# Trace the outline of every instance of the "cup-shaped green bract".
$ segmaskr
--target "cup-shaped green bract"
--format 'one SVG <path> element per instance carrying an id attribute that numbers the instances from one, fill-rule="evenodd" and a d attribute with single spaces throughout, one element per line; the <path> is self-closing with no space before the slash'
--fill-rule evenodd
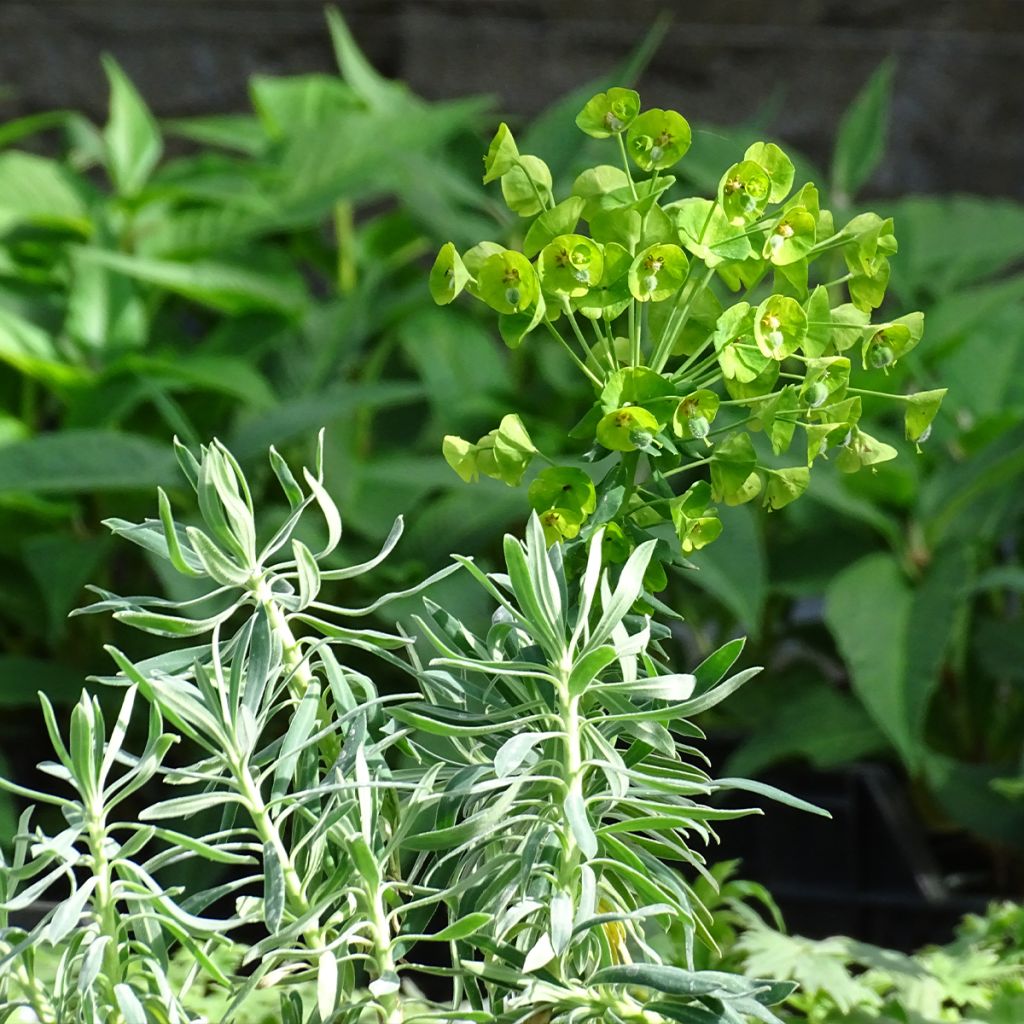
<path id="1" fill-rule="evenodd" d="M 453 435 L 446 435 L 442 443 L 442 454 L 449 465 L 459 476 L 464 482 L 471 483 L 479 478 L 479 469 L 477 459 L 477 446 L 460 437 Z"/>
<path id="2" fill-rule="evenodd" d="M 770 230 L 762 251 L 762 256 L 778 266 L 786 266 L 805 258 L 814 246 L 816 239 L 816 221 L 812 214 L 804 207 L 796 206 L 786 210 Z"/>
<path id="3" fill-rule="evenodd" d="M 659 429 L 658 421 L 652 413 L 640 406 L 628 406 L 613 411 L 602 417 L 597 426 L 596 436 L 599 443 L 610 450 L 617 451 L 632 451 L 648 447 Z"/>
<path id="4" fill-rule="evenodd" d="M 532 508 L 539 512 L 555 507 L 574 509 L 586 516 L 593 512 L 596 506 L 596 491 L 593 481 L 583 470 L 572 467 L 548 467 L 540 472 L 530 485 L 528 491 L 528 500 Z"/>
<path id="5" fill-rule="evenodd" d="M 633 258 L 623 246 L 613 242 L 607 242 L 603 247 L 603 258 L 604 268 L 599 286 L 593 287 L 584 295 L 577 298 L 575 304 L 580 313 L 589 318 L 613 320 L 625 310 L 632 298 L 629 290 L 628 273 Z"/>
<path id="6" fill-rule="evenodd" d="M 627 88 L 613 87 L 592 97 L 576 117 L 575 123 L 585 133 L 596 138 L 606 138 L 620 133 L 629 128 L 638 115 L 640 107 L 640 95 L 635 91 Z"/>
<path id="7" fill-rule="evenodd" d="M 596 489 L 590 477 L 582 470 L 572 467 L 550 467 L 541 471 L 531 483 L 528 492 L 528 499 L 531 506 L 538 514 L 548 544 L 576 537 L 582 525 L 596 507 Z"/>
<path id="8" fill-rule="evenodd" d="M 866 466 L 870 467 L 894 459 L 898 454 L 895 448 L 878 440 L 855 426 L 851 429 L 849 437 L 841 449 L 836 461 L 839 470 L 845 473 L 853 473 Z"/>
<path id="9" fill-rule="evenodd" d="M 712 497 L 710 484 L 706 481 L 698 481 L 670 504 L 670 515 L 684 554 L 701 549 L 716 539 L 722 533 L 722 523 L 711 505 Z"/>
<path id="10" fill-rule="evenodd" d="M 551 545 L 577 537 L 586 517 L 577 510 L 561 507 L 553 507 L 538 513 L 538 517 L 541 524 L 546 544 Z"/>
<path id="11" fill-rule="evenodd" d="M 907 440 L 917 443 L 924 443 L 930 436 L 933 422 L 948 389 L 937 389 L 908 396 L 904 419 Z"/>
<path id="12" fill-rule="evenodd" d="M 865 368 L 886 369 L 894 364 L 918 344 L 923 334 L 923 314 L 913 313 L 881 326 L 872 334 L 866 336 L 862 344 L 862 363 Z"/>
<path id="13" fill-rule="evenodd" d="M 539 292 L 539 284 L 535 268 L 523 254 L 513 250 L 504 250 L 486 258 L 476 276 L 478 296 L 496 311 L 503 314 L 520 313 L 528 309 L 536 303 Z"/>
<path id="14" fill-rule="evenodd" d="M 570 298 L 584 296 L 591 288 L 600 284 L 603 275 L 604 261 L 601 246 L 586 236 L 578 234 L 566 234 L 557 237 L 542 249 L 538 262 L 541 284 L 545 292 L 556 296 Z"/>
<path id="15" fill-rule="evenodd" d="M 718 190 L 718 200 L 730 223 L 737 226 L 751 223 L 763 214 L 771 196 L 772 183 L 767 171 L 756 162 L 745 160 L 731 166 L 721 179 Z"/>
<path id="16" fill-rule="evenodd" d="M 800 388 L 800 400 L 810 409 L 815 410 L 830 402 L 840 401 L 844 398 L 849 381 L 851 365 L 848 357 L 838 356 L 810 358 L 806 361 L 804 380 Z"/>
<path id="17" fill-rule="evenodd" d="M 518 149 L 511 132 L 506 123 L 502 122 L 491 142 L 484 158 L 485 172 L 483 179 L 484 185 L 500 178 L 511 170 L 516 164 L 520 157 Z"/>
<path id="18" fill-rule="evenodd" d="M 795 352 L 800 346 L 807 332 L 807 315 L 797 300 L 785 295 L 772 295 L 759 306 L 754 317 L 754 335 L 759 349 L 766 358 L 781 360 Z"/>
<path id="19" fill-rule="evenodd" d="M 770 510 L 777 510 L 797 499 L 805 492 L 809 483 L 809 470 L 805 465 L 774 470 L 766 470 L 764 505 Z"/>
<path id="20" fill-rule="evenodd" d="M 710 427 L 716 416 L 720 405 L 720 398 L 715 392 L 708 389 L 700 389 L 688 395 L 681 400 L 673 413 L 672 424 L 674 433 L 685 440 L 706 440 Z"/>
<path id="21" fill-rule="evenodd" d="M 523 217 L 532 216 L 541 212 L 552 203 L 552 177 L 550 169 L 544 161 L 537 157 L 529 155 L 522 155 L 513 167 L 501 176 L 502 194 L 509 209 Z"/>
<path id="22" fill-rule="evenodd" d="M 679 246 L 672 244 L 656 244 L 648 247 L 637 255 L 630 266 L 628 274 L 629 289 L 634 298 L 642 302 L 650 301 L 659 302 L 669 298 L 679 290 L 686 278 L 688 263 L 686 255 Z"/>
<path id="23" fill-rule="evenodd" d="M 627 147 L 634 162 L 643 170 L 648 171 L 665 169 L 672 166 L 684 156 L 691 144 L 691 129 L 685 118 L 675 111 L 652 108 L 639 115 L 629 128 L 627 135 Z"/>
<path id="24" fill-rule="evenodd" d="M 756 470 L 757 460 L 752 441 L 745 431 L 730 437 L 715 448 L 710 467 L 711 483 L 714 499 L 730 505 L 739 505 L 751 500 L 758 495 L 761 489 L 761 480 Z"/>
<path id="25" fill-rule="evenodd" d="M 766 370 L 772 360 L 761 352 L 756 343 L 754 323 L 756 312 L 747 302 L 739 302 L 724 311 L 718 319 L 712 337 L 719 363 L 726 381 L 735 380 L 741 383 L 748 383 L 754 380 Z"/>
<path id="26" fill-rule="evenodd" d="M 795 171 L 793 163 L 780 147 L 773 143 L 757 142 L 748 147 L 744 155 L 744 160 L 754 162 L 764 169 L 771 181 L 769 200 L 772 204 L 780 202 L 789 194 L 792 187 Z"/>
<path id="27" fill-rule="evenodd" d="M 458 296 L 470 280 L 470 275 L 463 261 L 452 242 L 447 242 L 440 250 L 429 275 L 429 287 L 432 298 L 439 305 L 448 304 Z"/>
<path id="28" fill-rule="evenodd" d="M 673 384 L 661 374 L 647 367 L 624 367 L 609 375 L 599 397 L 599 409 L 606 414 L 628 407 L 641 406 L 654 417 L 659 429 L 670 419 L 678 400 L 677 392 Z"/>

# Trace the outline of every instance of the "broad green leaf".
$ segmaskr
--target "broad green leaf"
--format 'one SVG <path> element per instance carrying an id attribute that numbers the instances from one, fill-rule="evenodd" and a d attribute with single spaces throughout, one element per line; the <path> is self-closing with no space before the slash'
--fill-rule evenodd
<path id="1" fill-rule="evenodd" d="M 842 572 L 827 589 L 825 618 L 850 671 L 852 687 L 878 726 L 886 735 L 908 765 L 917 764 L 921 750 L 912 723 L 907 674 L 907 633 L 912 607 L 912 596 L 894 558 L 880 553 L 869 556 Z M 916 687 L 923 681 L 914 680 Z"/>
<path id="2" fill-rule="evenodd" d="M 81 235 L 88 235 L 92 229 L 83 187 L 64 166 L 53 160 L 35 154 L 13 151 L 0 154 L 0 231 L 5 233 L 22 224 L 68 229 Z"/>
<path id="3" fill-rule="evenodd" d="M 136 89 L 116 61 L 111 56 L 104 56 L 103 63 L 110 87 L 110 104 L 108 121 L 104 131 L 107 153 L 107 165 L 108 171 L 119 193 L 127 197 L 133 197 L 142 189 L 159 161 L 163 147 L 161 135 L 155 119 Z"/>
<path id="4" fill-rule="evenodd" d="M 305 286 L 294 267 L 284 275 L 240 265 L 201 260 L 188 263 L 150 258 L 94 248 L 82 248 L 75 253 L 78 258 L 89 260 L 134 278 L 179 294 L 200 304 L 231 315 L 268 310 L 295 318 L 305 310 L 309 299 Z"/>
<path id="5" fill-rule="evenodd" d="M 42 434 L 27 440 L 0 447 L 0 492 L 65 493 L 148 489 L 175 481 L 176 469 L 173 456 L 164 445 L 134 435 L 108 431 L 64 430 L 59 433 Z"/>
<path id="6" fill-rule="evenodd" d="M 845 199 L 850 200 L 869 179 L 883 157 L 886 141 L 892 79 L 895 66 L 893 59 L 889 58 L 881 63 L 853 102 L 841 120 L 832 163 L 832 187 Z"/>

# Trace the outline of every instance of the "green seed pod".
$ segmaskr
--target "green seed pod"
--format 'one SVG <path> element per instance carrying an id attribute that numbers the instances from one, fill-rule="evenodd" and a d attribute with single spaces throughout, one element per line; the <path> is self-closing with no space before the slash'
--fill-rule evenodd
<path id="1" fill-rule="evenodd" d="M 804 394 L 804 399 L 811 408 L 819 408 L 829 397 L 829 391 L 827 386 L 820 379 L 809 386 Z"/>
<path id="2" fill-rule="evenodd" d="M 890 346 L 883 344 L 876 344 L 869 349 L 868 360 L 871 367 L 877 369 L 881 369 L 891 366 L 895 360 L 895 354 L 893 350 Z"/>

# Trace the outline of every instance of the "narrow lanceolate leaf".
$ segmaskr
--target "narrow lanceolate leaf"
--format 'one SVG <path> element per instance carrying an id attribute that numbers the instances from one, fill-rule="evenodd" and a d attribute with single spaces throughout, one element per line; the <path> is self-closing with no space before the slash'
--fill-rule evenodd
<path id="1" fill-rule="evenodd" d="M 326 949 L 318 958 L 317 983 L 317 1006 L 321 1020 L 328 1020 L 333 1013 L 337 1002 L 338 980 L 338 964 L 334 953 Z"/>
<path id="2" fill-rule="evenodd" d="M 485 912 L 474 912 L 450 924 L 432 936 L 435 941 L 452 941 L 461 940 L 477 933 L 493 920 L 493 915 Z"/>
<path id="3" fill-rule="evenodd" d="M 265 923 L 270 933 L 276 933 L 281 925 L 286 900 L 284 870 L 273 843 L 266 842 L 263 849 L 264 879 L 264 897 L 263 914 Z"/>
<path id="4" fill-rule="evenodd" d="M 757 781 L 738 778 L 726 778 L 713 781 L 712 787 L 716 789 L 738 789 L 757 794 L 802 811 L 828 818 L 833 817 L 829 811 L 816 805 L 789 794 L 772 786 Z"/>
<path id="5" fill-rule="evenodd" d="M 125 1024 L 148 1024 L 146 1012 L 142 1004 L 132 988 L 128 984 L 121 983 L 114 986 L 114 995 Z"/>
<path id="6" fill-rule="evenodd" d="M 281 749 L 281 753 L 274 774 L 272 798 L 277 799 L 286 793 L 294 775 L 299 756 L 312 733 L 317 721 L 317 714 L 320 698 L 320 685 L 313 681 L 308 687 L 291 719 Z"/>
<path id="7" fill-rule="evenodd" d="M 597 854 L 598 842 L 587 815 L 579 779 L 576 779 L 570 789 L 565 800 L 565 810 L 572 834 L 581 851 L 587 858 L 592 858 Z"/>
<path id="8" fill-rule="evenodd" d="M 292 544 L 296 565 L 296 569 L 299 588 L 299 609 L 307 608 L 316 598 L 320 588 L 320 571 L 316 559 L 306 546 L 297 540 L 293 540 Z"/>
<path id="9" fill-rule="evenodd" d="M 515 735 L 506 740 L 496 754 L 494 760 L 494 772 L 497 777 L 504 778 L 516 771 L 523 763 L 537 744 L 559 734 L 551 732 L 524 732 Z"/>
<path id="10" fill-rule="evenodd" d="M 549 935 L 545 932 L 537 941 L 527 954 L 522 969 L 524 974 L 529 974 L 546 966 L 556 955 Z"/>

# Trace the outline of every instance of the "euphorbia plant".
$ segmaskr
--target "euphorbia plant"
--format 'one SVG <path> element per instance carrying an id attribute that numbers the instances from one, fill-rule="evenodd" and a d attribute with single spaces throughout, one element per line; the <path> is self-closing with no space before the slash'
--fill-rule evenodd
<path id="1" fill-rule="evenodd" d="M 179 462 L 198 499 L 200 525 L 181 525 L 162 491 L 156 519 L 107 524 L 193 581 L 198 596 L 183 601 L 106 594 L 86 611 L 111 611 L 119 622 L 172 642 L 166 651 L 136 663 L 109 647 L 119 672 L 103 681 L 125 693 L 111 728 L 96 697 L 85 692 L 72 715 L 67 740 L 46 697 L 42 709 L 56 758 L 38 767 L 57 783 L 53 792 L 0 780 L 5 789 L 53 809 L 64 821 L 56 832 L 21 818 L 12 862 L 0 868 L 0 1019 L 39 1024 L 201 1024 L 208 992 L 222 1008 L 215 1020 L 245 1022 L 254 990 L 276 987 L 282 1024 L 337 1024 L 361 1020 L 526 1020 L 699 1021 L 776 1020 L 767 1009 L 792 986 L 693 969 L 693 940 L 710 941 L 708 911 L 672 862 L 706 875 L 700 851 L 716 819 L 751 813 L 700 802 L 725 788 L 783 795 L 743 780 L 715 780 L 683 758 L 675 736 L 701 736 L 683 717 L 723 699 L 756 670 L 725 678 L 742 645 L 732 641 L 690 674 L 673 673 L 665 659 L 666 630 L 635 610 L 654 542 L 641 544 L 612 581 L 599 532 L 590 543 L 584 575 L 572 581 L 533 516 L 525 542 L 506 538 L 507 574 L 485 575 L 468 558 L 406 592 L 354 609 L 326 601 L 322 589 L 372 570 L 398 541 L 400 520 L 379 556 L 353 567 L 335 563 L 342 522 L 323 485 L 320 456 L 300 481 L 272 449 L 270 463 L 292 511 L 264 540 L 243 472 L 227 450 L 215 442 L 196 455 L 179 445 Z M 438 656 L 423 665 L 404 632 L 384 632 L 359 621 L 384 604 L 415 592 L 462 564 L 498 604 L 492 627 L 479 638 L 432 602 L 415 623 Z M 418 681 L 412 692 L 384 694 L 345 657 L 353 649 Z M 453 977 L 453 999 L 435 1004 L 401 986 L 409 972 Z M 148 706 L 148 734 L 138 755 L 128 753 L 133 714 L 140 700 Z M 311 546 L 303 515 L 315 506 L 323 519 L 321 543 Z M 40 919 L 27 929 L 8 919 L 45 899 Z M 196 864 L 188 888 L 168 881 L 170 870 Z M 444 967 L 418 951 L 429 943 L 450 950 Z M 174 792 L 143 800 L 157 782 Z"/>
<path id="2" fill-rule="evenodd" d="M 660 539 L 647 576 L 649 590 L 662 589 L 665 563 L 677 563 L 720 536 L 719 504 L 736 505 L 760 498 L 769 509 L 779 509 L 804 493 L 815 461 L 834 456 L 841 470 L 852 473 L 896 457 L 896 450 L 860 429 L 861 395 L 874 394 L 850 383 L 858 368 L 889 368 L 920 342 L 923 314 L 879 317 L 896 243 L 892 220 L 864 212 L 838 228 L 810 182 L 794 190 L 794 166 L 777 144 L 754 143 L 723 173 L 715 197 L 677 196 L 671 169 L 690 149 L 691 129 L 680 113 L 642 107 L 637 92 L 617 87 L 590 99 L 575 121 L 584 134 L 608 140 L 615 160 L 581 172 L 564 198 L 553 196 L 549 169 L 539 157 L 520 153 L 508 126 L 501 125 L 485 157 L 485 182 L 500 179 L 504 201 L 527 221 L 520 252 L 485 240 L 460 255 L 450 243 L 442 248 L 430 277 L 434 299 L 447 304 L 464 290 L 496 311 L 505 344 L 558 344 L 593 388 L 594 403 L 569 435 L 564 461 L 541 470 L 529 486 L 529 503 L 539 514 L 549 541 L 587 539 L 602 524 L 609 557 L 620 561 L 648 536 Z M 451 466 L 468 482 L 483 474 L 516 486 L 539 454 L 520 418 L 513 414 L 477 443 L 446 437 L 443 450 Z M 945 391 L 883 397 L 905 403 L 906 437 L 924 442 Z M 581 562 L 570 544 L 570 560 L 579 573 Z"/>

